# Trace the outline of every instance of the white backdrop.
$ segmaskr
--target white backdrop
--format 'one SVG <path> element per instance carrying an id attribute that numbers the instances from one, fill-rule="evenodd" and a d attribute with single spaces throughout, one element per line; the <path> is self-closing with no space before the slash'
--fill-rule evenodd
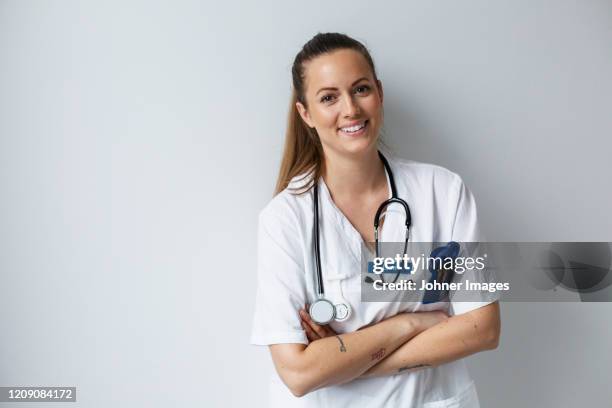
<path id="1" fill-rule="evenodd" d="M 267 377 L 272 368 L 266 349 L 248 345 L 256 279 L 254 265 L 257 213 L 270 200 L 279 162 L 289 97 L 291 61 L 303 43 L 319 31 L 343 31 L 369 45 L 385 88 L 385 139 L 402 157 L 440 164 L 461 174 L 476 196 L 483 228 L 489 239 L 501 241 L 612 241 L 612 194 L 609 190 L 612 107 L 612 4 L 608 1 L 399 1 L 380 4 L 367 0 L 294 2 L 0 1 L 0 340 L 0 386 L 54 385 L 77 386 L 77 401 L 68 407 L 265 406 Z M 502 304 L 503 333 L 500 348 L 468 359 L 484 407 L 567 407 L 608 404 L 612 395 L 607 373 L 611 363 L 610 304 Z"/>

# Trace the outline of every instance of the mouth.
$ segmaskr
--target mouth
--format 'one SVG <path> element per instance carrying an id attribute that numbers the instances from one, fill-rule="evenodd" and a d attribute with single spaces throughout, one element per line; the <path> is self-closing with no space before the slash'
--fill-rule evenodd
<path id="1" fill-rule="evenodd" d="M 364 121 L 358 122 L 350 126 L 338 128 L 338 133 L 342 134 L 354 137 L 363 134 L 366 130 L 369 123 L 369 119 Z"/>

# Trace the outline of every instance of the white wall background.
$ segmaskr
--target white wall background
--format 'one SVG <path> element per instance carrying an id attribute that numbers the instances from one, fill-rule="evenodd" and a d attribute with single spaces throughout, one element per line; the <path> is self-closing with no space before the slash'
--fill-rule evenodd
<path id="1" fill-rule="evenodd" d="M 248 345 L 255 283 L 254 263 L 257 213 L 270 200 L 279 161 L 289 95 L 291 61 L 302 44 L 318 31 L 342 31 L 366 42 L 372 51 L 385 89 L 386 141 L 404 157 L 441 164 L 461 174 L 476 195 L 485 232 L 492 241 L 612 241 L 612 193 L 609 188 L 612 121 L 612 2 L 604 0 L 418 1 L 371 2 L 366 0 L 293 2 L 24 1 L 0 1 L 0 386 L 53 385 L 77 386 L 78 402 L 68 407 L 265 406 L 267 377 L 271 367 L 267 351 Z M 609 404 L 612 394 L 609 380 L 612 304 L 503 304 L 503 339 L 499 349 L 470 358 L 470 367 L 479 387 L 483 407 L 567 407 Z"/>

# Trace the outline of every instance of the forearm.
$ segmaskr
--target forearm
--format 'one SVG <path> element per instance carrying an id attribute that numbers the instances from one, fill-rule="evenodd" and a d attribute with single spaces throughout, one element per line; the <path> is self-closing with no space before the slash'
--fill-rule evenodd
<path id="1" fill-rule="evenodd" d="M 271 347 L 276 367 L 283 380 L 295 395 L 303 395 L 313 390 L 326 386 L 344 383 L 358 377 L 391 353 L 419 332 L 417 326 L 412 323 L 408 316 L 397 316 L 372 326 L 350 333 L 324 338 L 314 341 L 293 356 L 279 356 L 275 359 L 275 351 Z"/>
<path id="2" fill-rule="evenodd" d="M 363 374 L 364 377 L 384 376 L 436 366 L 462 358 L 480 351 L 497 347 L 500 328 L 498 304 L 495 303 L 465 314 L 454 316 L 420 333 L 398 348 L 386 358 Z"/>

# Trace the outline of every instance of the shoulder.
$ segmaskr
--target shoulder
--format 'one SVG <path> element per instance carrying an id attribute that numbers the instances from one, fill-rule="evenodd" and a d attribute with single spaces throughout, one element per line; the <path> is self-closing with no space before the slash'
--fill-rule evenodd
<path id="1" fill-rule="evenodd" d="M 260 212 L 259 219 L 260 224 L 267 226 L 277 225 L 292 228 L 296 228 L 303 221 L 305 217 L 312 209 L 312 199 L 310 191 L 300 193 L 290 187 L 294 186 L 290 183 L 290 186 L 274 196 Z"/>
<path id="2" fill-rule="evenodd" d="M 309 233 L 312 228 L 309 220 L 312 219 L 312 199 L 310 193 L 296 194 L 292 190 L 285 189 L 272 198 L 259 214 L 258 225 L 258 239 L 259 245 L 262 250 L 273 248 L 281 248 L 284 254 L 290 256 L 297 265 L 302 263 L 300 254 L 307 250 Z"/>
<path id="3" fill-rule="evenodd" d="M 396 178 L 398 182 L 405 182 L 413 185 L 417 185 L 423 188 L 429 188 L 433 187 L 435 190 L 450 191 L 448 190 L 456 191 L 462 187 L 463 181 L 458 174 L 444 167 L 439 165 L 400 158 L 392 155 L 389 159 L 390 164 L 397 175 Z"/>

